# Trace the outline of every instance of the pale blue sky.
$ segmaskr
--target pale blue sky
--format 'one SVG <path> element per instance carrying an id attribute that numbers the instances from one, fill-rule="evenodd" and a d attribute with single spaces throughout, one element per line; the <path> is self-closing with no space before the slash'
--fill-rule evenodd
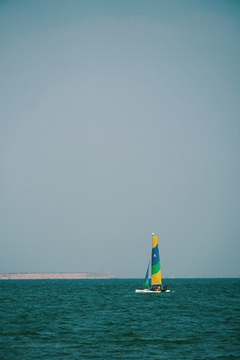
<path id="1" fill-rule="evenodd" d="M 54 1 L 21 1 L 0 1 L 0 229 L 0 272 L 37 272 L 108 271 L 116 277 L 143 277 L 150 257 L 152 231 L 158 236 L 163 277 L 240 277 L 240 271 L 240 61 L 240 3 L 236 1 Z"/>

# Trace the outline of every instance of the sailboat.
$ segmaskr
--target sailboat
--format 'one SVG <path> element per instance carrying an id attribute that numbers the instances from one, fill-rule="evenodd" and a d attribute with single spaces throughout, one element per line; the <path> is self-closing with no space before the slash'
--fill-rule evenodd
<path id="1" fill-rule="evenodd" d="M 162 283 L 161 272 L 160 259 L 158 245 L 157 236 L 155 236 L 153 232 L 152 235 L 152 254 L 151 259 L 149 262 L 144 282 L 144 289 L 136 289 L 135 292 L 138 293 L 155 293 L 168 292 L 172 292 L 172 290 L 168 290 L 165 284 L 163 287 Z M 150 261 L 151 263 L 151 279 L 149 279 L 149 275 Z"/>

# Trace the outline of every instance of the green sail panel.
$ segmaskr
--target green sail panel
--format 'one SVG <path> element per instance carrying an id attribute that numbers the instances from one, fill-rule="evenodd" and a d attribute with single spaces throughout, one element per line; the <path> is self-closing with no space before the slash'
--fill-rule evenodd
<path id="1" fill-rule="evenodd" d="M 144 285 L 145 287 L 149 287 L 149 274 L 150 260 L 148 266 L 147 271 L 145 276 Z"/>

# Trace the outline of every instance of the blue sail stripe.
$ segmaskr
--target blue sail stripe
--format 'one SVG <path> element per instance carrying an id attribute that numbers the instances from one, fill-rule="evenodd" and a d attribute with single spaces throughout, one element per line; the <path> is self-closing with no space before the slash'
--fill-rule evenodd
<path id="1" fill-rule="evenodd" d="M 158 245 L 157 243 L 156 248 L 155 246 L 152 250 L 152 266 L 156 265 L 160 260 L 159 255 Z"/>

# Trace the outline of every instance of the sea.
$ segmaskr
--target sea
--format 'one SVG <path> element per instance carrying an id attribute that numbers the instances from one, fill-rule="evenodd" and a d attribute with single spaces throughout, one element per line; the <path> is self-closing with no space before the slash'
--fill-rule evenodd
<path id="1" fill-rule="evenodd" d="M 143 279 L 52 280 L 0 280 L 0 359 L 155 359 L 240 359 L 240 279 L 215 279 L 164 279 L 164 281 L 173 292 L 167 293 L 135 293 L 136 288 L 142 289 Z"/>

